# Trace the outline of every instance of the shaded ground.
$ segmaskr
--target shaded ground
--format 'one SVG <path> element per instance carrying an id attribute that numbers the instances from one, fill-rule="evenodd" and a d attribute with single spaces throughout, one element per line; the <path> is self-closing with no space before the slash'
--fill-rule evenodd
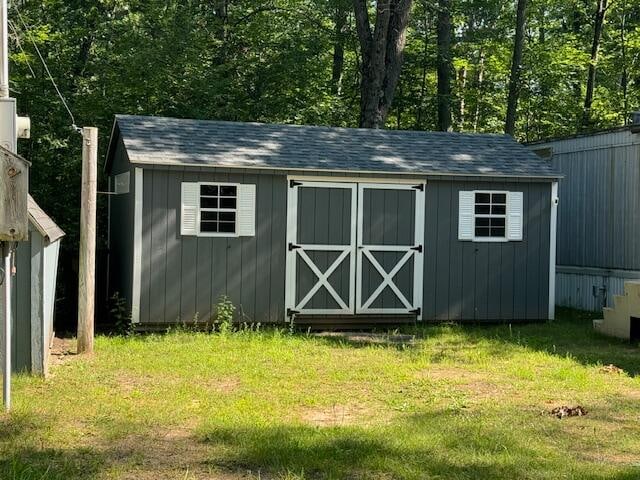
<path id="1" fill-rule="evenodd" d="M 549 478 L 640 479 L 640 350 L 625 343 L 595 335 L 587 318 L 565 315 L 564 321 L 544 325 L 477 327 L 437 326 L 417 329 L 398 342 L 371 337 L 293 335 L 283 332 L 243 332 L 225 335 L 182 332 L 126 338 L 97 337 L 95 355 L 88 357 L 66 355 L 74 346 L 65 342 L 56 347 L 62 361 L 52 367 L 52 377 L 46 380 L 24 376 L 15 377 L 14 411 L 9 415 L 0 414 L 0 479 L 311 479 L 348 478 L 545 479 Z M 556 419 L 549 411 L 563 405 L 585 407 L 587 416 Z"/>

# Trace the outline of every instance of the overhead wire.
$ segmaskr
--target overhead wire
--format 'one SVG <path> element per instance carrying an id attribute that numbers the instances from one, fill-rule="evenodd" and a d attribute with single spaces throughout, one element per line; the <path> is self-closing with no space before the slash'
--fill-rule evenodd
<path id="1" fill-rule="evenodd" d="M 35 73 L 28 59 L 27 53 L 24 49 L 21 41 L 20 40 L 19 30 L 13 21 L 9 20 L 8 23 L 15 36 L 16 42 L 20 50 L 25 56 L 25 61 L 29 70 L 31 74 L 34 78 L 36 77 Z"/>
<path id="2" fill-rule="evenodd" d="M 31 33 L 29 28 L 23 18 L 15 3 L 14 2 L 13 6 L 24 29 L 26 35 L 31 42 L 53 86 L 59 98 L 66 110 L 71 120 L 71 126 L 74 131 L 81 133 L 82 129 L 77 126 L 74 116 L 50 71 L 48 66 L 35 41 Z"/>

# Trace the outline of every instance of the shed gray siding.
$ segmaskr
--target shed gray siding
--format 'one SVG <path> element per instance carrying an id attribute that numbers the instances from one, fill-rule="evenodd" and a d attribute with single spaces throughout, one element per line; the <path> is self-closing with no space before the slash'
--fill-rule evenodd
<path id="1" fill-rule="evenodd" d="M 49 347 L 53 330 L 53 315 L 59 244 L 59 239 L 50 244 L 30 223 L 29 230 L 29 240 L 18 243 L 16 251 L 16 275 L 11 278 L 12 304 L 12 368 L 15 373 L 24 371 L 41 374 L 47 373 Z M 0 310 L 0 322 L 3 315 Z M 0 341 L 3 334 L 0 330 Z M 0 352 L 0 358 L 4 353 Z"/>
<path id="2" fill-rule="evenodd" d="M 532 149 L 552 148 L 552 165 L 564 175 L 559 184 L 557 264 L 564 266 L 594 267 L 607 269 L 640 270 L 640 170 L 640 135 L 627 128 L 616 131 L 559 140 L 531 145 Z"/>
<path id="3" fill-rule="evenodd" d="M 109 195 L 109 259 L 108 286 L 109 296 L 116 294 L 126 302 L 126 307 L 129 312 L 132 306 L 132 300 L 131 296 L 132 288 L 133 242 L 135 179 L 135 169 L 129 162 L 121 139 L 119 139 L 114 149 L 114 156 L 110 179 L 110 190 L 114 189 L 113 176 L 129 171 L 130 175 L 129 193 L 116 195 Z"/>
<path id="4" fill-rule="evenodd" d="M 282 322 L 285 316 L 284 308 L 287 193 L 286 172 L 232 171 L 209 168 L 145 166 L 143 173 L 143 211 L 140 322 L 146 324 L 204 321 L 209 320 L 220 295 L 227 295 L 239 310 L 239 319 L 256 322 Z M 484 178 L 427 178 L 426 199 L 424 287 L 424 320 L 467 320 L 476 321 L 545 319 L 548 311 L 549 252 L 551 193 L 551 182 L 490 181 Z M 256 237 L 235 238 L 189 237 L 179 235 L 180 187 L 182 181 L 196 181 L 253 183 L 257 185 Z M 457 240 L 458 190 L 492 189 L 524 191 L 524 241 L 499 243 L 462 242 Z M 112 271 L 113 290 L 130 293 L 131 289 L 127 279 L 131 279 L 132 218 L 121 214 L 126 221 L 115 221 L 112 203 L 111 256 L 122 256 L 122 263 L 116 277 Z M 133 215 L 133 190 L 128 201 L 123 197 L 121 207 Z"/>

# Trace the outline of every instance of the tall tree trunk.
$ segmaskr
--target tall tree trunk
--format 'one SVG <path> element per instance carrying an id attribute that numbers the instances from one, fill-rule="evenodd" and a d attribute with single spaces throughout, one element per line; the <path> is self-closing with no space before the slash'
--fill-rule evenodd
<path id="1" fill-rule="evenodd" d="M 505 124 L 505 133 L 514 136 L 517 113 L 517 106 L 519 94 L 522 57 L 523 52 L 526 17 L 527 0 L 517 0 L 516 28 L 515 33 L 514 47 L 510 75 L 506 117 Z"/>
<path id="2" fill-rule="evenodd" d="M 476 92 L 477 92 L 476 99 L 474 115 L 473 124 L 473 131 L 477 133 L 480 117 L 480 102 L 482 97 L 482 93 L 484 84 L 484 60 L 485 56 L 482 47 L 479 52 L 478 67 L 477 65 Z"/>
<path id="3" fill-rule="evenodd" d="M 334 13 L 334 38 L 333 53 L 332 76 L 332 87 L 333 93 L 339 96 L 341 94 L 344 62 L 344 49 L 346 32 L 347 18 L 347 10 L 339 6 L 337 6 Z"/>
<path id="4" fill-rule="evenodd" d="M 373 31 L 370 24 L 367 0 L 354 0 L 354 9 L 362 59 L 361 76 L 360 127 L 369 128 L 383 128 L 391 106 L 400 74 L 403 58 L 403 53 L 406 37 L 406 32 L 412 0 L 378 0 L 376 6 L 376 16 Z"/>
<path id="5" fill-rule="evenodd" d="M 591 123 L 591 111 L 594 93 L 596 77 L 596 67 L 598 59 L 598 55 L 607 7 L 607 0 L 597 0 L 597 9 L 594 18 L 594 32 L 588 74 L 585 97 L 583 110 L 582 127 L 585 128 L 589 127 Z"/>
<path id="6" fill-rule="evenodd" d="M 466 113 L 465 108 L 465 98 L 467 78 L 467 70 L 466 66 L 462 66 L 459 70 L 458 74 L 459 92 L 460 92 L 459 97 L 460 98 L 459 103 L 458 128 L 459 132 L 464 130 L 465 114 Z"/>
<path id="7" fill-rule="evenodd" d="M 438 129 L 441 131 L 451 131 L 451 80 L 453 67 L 451 57 L 451 33 L 450 0 L 439 0 L 438 5 L 437 36 L 437 93 L 438 115 Z"/>
<path id="8" fill-rule="evenodd" d="M 628 73 L 627 58 L 626 35 L 626 0 L 624 0 L 622 6 L 622 13 L 620 29 L 621 53 L 622 70 L 620 83 L 623 97 L 623 119 L 625 125 L 627 125 L 629 120 L 628 89 Z"/>
<path id="9" fill-rule="evenodd" d="M 422 118 L 426 87 L 426 82 L 428 70 L 428 57 L 429 34 L 432 25 L 430 20 L 429 11 L 425 8 L 425 16 L 423 26 L 424 32 L 423 47 L 421 80 L 419 101 L 417 105 L 415 128 L 417 130 L 422 130 Z"/>

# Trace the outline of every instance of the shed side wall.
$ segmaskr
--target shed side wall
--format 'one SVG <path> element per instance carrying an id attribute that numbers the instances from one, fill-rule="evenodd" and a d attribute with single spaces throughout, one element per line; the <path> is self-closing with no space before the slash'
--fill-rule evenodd
<path id="1" fill-rule="evenodd" d="M 31 287 L 30 283 L 31 273 L 31 240 L 19 242 L 16 252 L 16 275 L 11 277 L 12 305 L 12 368 L 13 372 L 27 371 L 31 370 Z M 3 332 L 0 328 L 0 345 L 3 345 Z M 0 309 L 0 322 L 4 321 L 3 309 Z M 4 354 L 0 348 L 0 358 L 4 359 Z M 39 233 L 31 231 L 30 237 Z"/>
<path id="2" fill-rule="evenodd" d="M 131 310 L 132 300 L 131 296 L 132 288 L 133 248 L 133 223 L 134 213 L 135 177 L 134 169 L 129 162 L 121 140 L 116 144 L 110 176 L 110 188 L 114 190 L 114 182 L 113 177 L 118 174 L 130 171 L 130 178 L 129 193 L 114 195 L 109 195 L 110 212 L 109 239 L 109 284 L 108 293 L 110 297 L 117 293 L 119 297 L 125 300 L 127 312 Z"/>
<path id="3" fill-rule="evenodd" d="M 209 320 L 221 295 L 227 295 L 238 308 L 238 319 L 250 322 L 281 322 L 284 318 L 287 175 L 257 174 L 253 171 L 230 173 L 209 169 L 197 170 L 177 167 L 169 169 L 145 169 L 143 175 L 143 218 L 140 323 L 148 324 L 202 321 Z M 482 321 L 544 319 L 548 311 L 549 234 L 551 183 L 429 180 L 427 184 L 426 195 L 424 301 L 425 319 Z M 257 189 L 256 236 L 237 238 L 192 237 L 180 235 L 180 185 L 184 181 L 256 183 Z M 524 241 L 499 243 L 462 242 L 457 240 L 458 191 L 475 189 L 524 191 Z"/>

